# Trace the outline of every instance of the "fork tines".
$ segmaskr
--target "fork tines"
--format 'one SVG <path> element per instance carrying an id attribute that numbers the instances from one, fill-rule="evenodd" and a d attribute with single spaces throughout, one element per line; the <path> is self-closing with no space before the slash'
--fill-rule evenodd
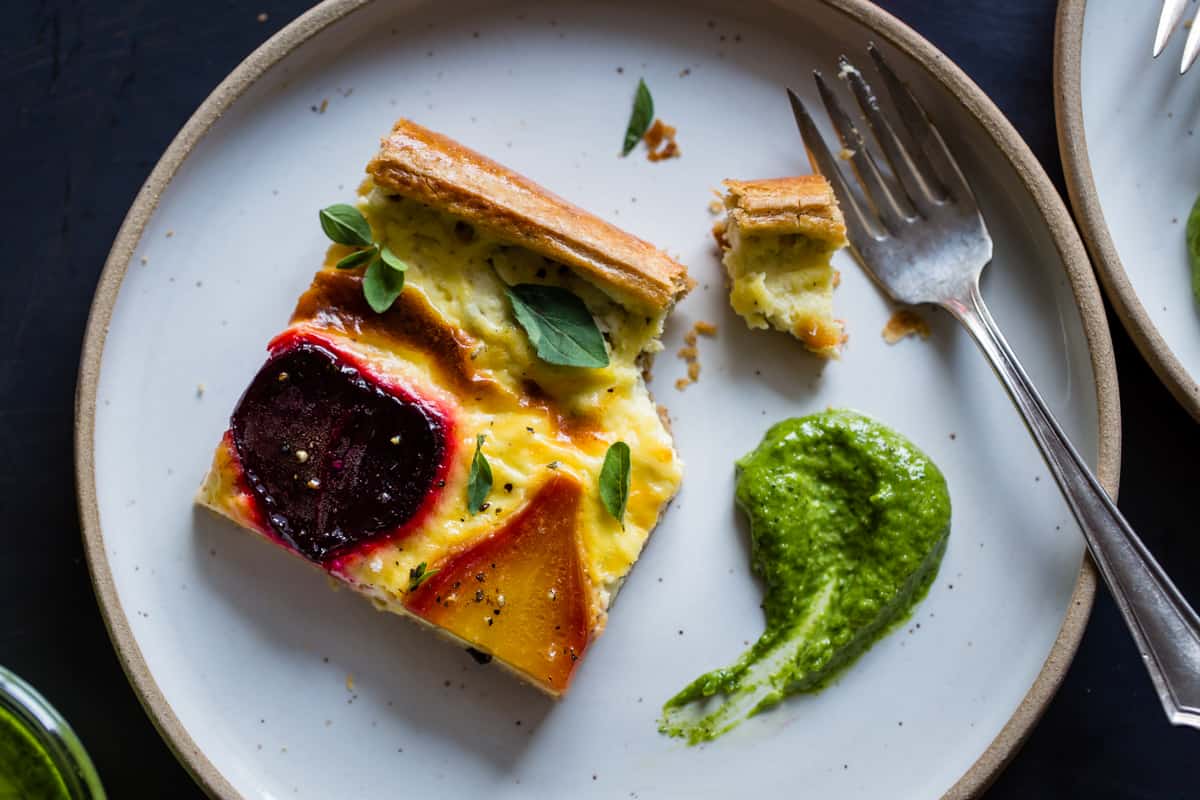
<path id="1" fill-rule="evenodd" d="M 1181 22 L 1188 4 L 1188 0 L 1164 0 L 1161 11 L 1156 32 L 1153 50 L 1153 57 L 1157 58 L 1163 51 L 1168 41 Z M 1180 67 L 1180 74 L 1186 73 L 1200 54 L 1200 27 L 1192 26 L 1186 39 Z"/>
<path id="2" fill-rule="evenodd" d="M 840 57 L 838 75 L 846 80 L 890 168 L 894 181 L 885 177 L 860 130 L 838 100 L 836 93 L 819 72 L 813 72 L 818 91 L 842 144 L 836 158 L 825 143 L 800 97 L 788 88 L 788 96 L 813 167 L 830 181 L 841 205 L 852 245 L 861 252 L 866 243 L 900 235 L 909 224 L 930 214 L 947 203 L 960 203 L 974 210 L 974 197 L 953 156 L 915 97 L 894 72 L 878 48 L 871 44 L 867 48 L 895 107 L 902 132 L 893 125 L 861 72 L 844 56 Z M 861 192 L 853 190 L 837 161 L 849 160 Z"/>

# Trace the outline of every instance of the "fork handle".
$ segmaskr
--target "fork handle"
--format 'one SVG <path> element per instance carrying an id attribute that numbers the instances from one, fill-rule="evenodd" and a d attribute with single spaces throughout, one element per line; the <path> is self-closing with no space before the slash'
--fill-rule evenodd
<path id="1" fill-rule="evenodd" d="M 984 302 L 977 283 L 973 283 L 966 297 L 943 305 L 967 328 L 991 363 L 1025 421 L 1082 530 L 1089 550 L 1139 647 L 1145 665 L 1171 723 L 1200 728 L 1200 619 L 1124 518 L 1058 425 L 1001 333 Z"/>

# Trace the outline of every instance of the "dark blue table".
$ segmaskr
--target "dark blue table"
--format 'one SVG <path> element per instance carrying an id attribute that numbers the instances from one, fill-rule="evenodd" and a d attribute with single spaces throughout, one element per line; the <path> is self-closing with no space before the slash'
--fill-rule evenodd
<path id="1" fill-rule="evenodd" d="M 233 2 L 5 0 L 0 28 L 0 199 L 0 239 L 8 265 L 0 293 L 0 509 L 5 550 L 0 558 L 0 661 L 38 686 L 82 734 L 113 797 L 185 798 L 201 795 L 157 735 L 123 676 L 99 616 L 83 558 L 75 506 L 72 459 L 73 395 L 79 347 L 94 284 L 119 223 L 143 180 L 174 134 L 219 80 L 263 40 L 306 8 L 306 0 L 264 0 L 252 6 Z M 1110 597 L 1102 590 L 1075 663 L 1040 725 L 987 798 L 1185 798 L 1199 795 L 1188 759 L 1198 752 L 1200 733 L 1169 728 Z M 1062 191 L 1051 98 L 1054 0 L 888 0 L 884 5 L 933 41 L 972 76 L 1012 120 Z M 1112 317 L 1125 427 L 1121 507 L 1194 603 L 1200 602 L 1200 543 L 1192 505 L 1200 429 L 1163 390 Z"/>

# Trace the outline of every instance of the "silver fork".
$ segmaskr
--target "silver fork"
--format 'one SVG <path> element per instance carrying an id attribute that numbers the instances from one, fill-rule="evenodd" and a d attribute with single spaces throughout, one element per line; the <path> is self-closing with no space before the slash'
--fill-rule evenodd
<path id="1" fill-rule="evenodd" d="M 867 47 L 897 112 L 895 120 L 883 109 L 863 75 L 841 56 L 838 74 L 845 78 L 895 177 L 885 177 L 859 130 L 819 72 L 814 73 L 818 91 L 842 143 L 839 156 L 851 162 L 861 196 L 852 189 L 795 91 L 787 90 L 812 166 L 829 180 L 842 207 L 853 252 L 867 272 L 896 301 L 907 304 L 934 304 L 948 311 L 968 330 L 988 359 L 1022 415 L 1083 532 L 1090 551 L 1138 645 L 1151 678 L 1172 724 L 1200 727 L 1200 619 L 1119 512 L 1054 419 L 989 313 L 979 289 L 979 275 L 992 258 L 993 244 L 970 187 L 951 152 L 921 106 L 874 45 Z"/>
<path id="2" fill-rule="evenodd" d="M 1163 3 L 1156 32 L 1153 53 L 1153 57 L 1157 58 L 1162 52 L 1171 36 L 1179 25 L 1190 0 L 1163 0 Z M 1180 69 L 1180 75 L 1186 73 L 1196 60 L 1197 56 L 1200 52 L 1200 26 L 1193 25 L 1190 30 L 1186 39 Z"/>

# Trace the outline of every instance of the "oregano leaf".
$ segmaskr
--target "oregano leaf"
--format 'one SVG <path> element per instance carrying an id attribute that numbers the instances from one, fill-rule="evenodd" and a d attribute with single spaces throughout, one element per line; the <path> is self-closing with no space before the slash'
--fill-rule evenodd
<path id="1" fill-rule="evenodd" d="M 375 252 L 374 248 L 364 248 L 353 252 L 342 258 L 335 265 L 337 269 L 353 269 L 367 262 L 374 256 Z"/>
<path id="2" fill-rule="evenodd" d="M 392 269 L 401 272 L 408 270 L 408 264 L 396 255 L 385 245 L 380 247 L 380 255 L 383 262 Z"/>
<path id="3" fill-rule="evenodd" d="M 627 156 L 642 138 L 650 126 L 654 116 L 654 104 L 648 88 L 643 79 L 639 79 L 630 118 L 625 135 L 621 156 Z"/>
<path id="4" fill-rule="evenodd" d="M 594 368 L 608 366 L 609 358 L 604 339 L 584 302 L 567 290 L 556 286 L 537 284 L 519 284 L 508 288 L 507 293 L 515 315 L 541 359 L 551 364 Z"/>
<path id="5" fill-rule="evenodd" d="M 478 434 L 475 452 L 469 470 L 467 489 L 467 507 L 470 514 L 474 515 L 481 511 L 492 488 L 493 478 L 490 466 L 482 451 L 482 446 L 485 440 L 485 434 Z"/>
<path id="6" fill-rule="evenodd" d="M 359 247 L 366 247 L 372 244 L 370 225 L 358 209 L 348 204 L 334 204 L 319 211 L 320 224 L 327 237 L 336 243 Z"/>
<path id="7" fill-rule="evenodd" d="M 603 504 L 610 514 L 624 525 L 623 518 L 628 500 L 631 478 L 631 452 L 629 447 L 624 441 L 617 441 L 608 448 L 599 476 L 599 492 Z"/>
<path id="8" fill-rule="evenodd" d="M 404 284 L 404 272 L 396 270 L 386 265 L 381 258 L 376 257 L 369 265 L 363 278 L 363 292 L 369 306 L 377 313 L 382 313 L 388 310 L 403 290 Z"/>
<path id="9" fill-rule="evenodd" d="M 426 562 L 422 561 L 417 567 L 410 569 L 409 576 L 410 577 L 409 592 L 413 592 L 423 583 L 441 570 L 436 569 L 432 570 L 426 570 Z"/>

